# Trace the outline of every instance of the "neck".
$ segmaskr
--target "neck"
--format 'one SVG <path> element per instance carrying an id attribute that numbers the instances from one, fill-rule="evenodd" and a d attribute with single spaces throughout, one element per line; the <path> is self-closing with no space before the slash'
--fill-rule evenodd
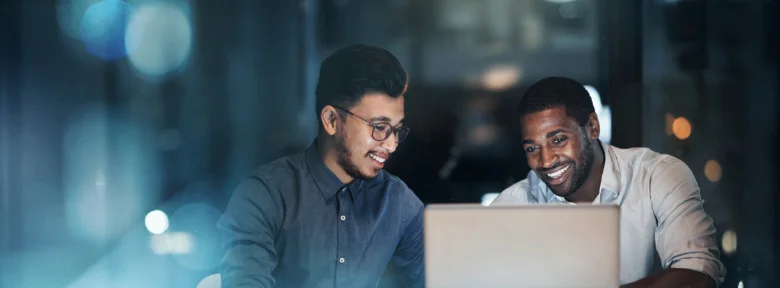
<path id="1" fill-rule="evenodd" d="M 332 142 L 324 137 L 318 137 L 316 146 L 319 154 L 328 169 L 344 184 L 352 182 L 355 179 L 349 175 L 341 166 L 338 162 L 338 153 L 335 148 Z"/>
<path id="2" fill-rule="evenodd" d="M 594 154 L 593 166 L 588 177 L 578 190 L 568 196 L 564 197 L 567 201 L 575 203 L 592 203 L 598 195 L 600 189 L 605 160 L 605 155 L 600 142 L 598 140 L 594 146 L 593 144 Z"/>

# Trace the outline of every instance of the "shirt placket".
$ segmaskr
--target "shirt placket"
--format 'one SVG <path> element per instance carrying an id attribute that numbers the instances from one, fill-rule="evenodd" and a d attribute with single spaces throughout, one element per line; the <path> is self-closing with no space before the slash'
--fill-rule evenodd
<path id="1" fill-rule="evenodd" d="M 337 240 L 338 241 L 337 250 L 338 259 L 336 259 L 337 263 L 336 276 L 336 287 L 347 287 L 349 283 L 348 274 L 349 276 L 349 268 L 351 264 L 348 246 L 348 238 L 349 228 L 348 221 L 351 221 L 350 212 L 352 208 L 349 199 L 349 193 L 348 188 L 345 187 L 339 190 L 337 197 L 339 205 L 338 211 Z"/>

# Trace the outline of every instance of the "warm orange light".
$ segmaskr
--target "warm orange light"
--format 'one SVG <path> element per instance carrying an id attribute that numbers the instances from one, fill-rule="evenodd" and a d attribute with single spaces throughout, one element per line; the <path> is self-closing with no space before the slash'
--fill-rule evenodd
<path id="1" fill-rule="evenodd" d="M 719 181 L 722 175 L 722 169 L 720 165 L 717 161 L 713 160 L 710 160 L 706 162 L 704 170 L 705 175 L 711 182 L 715 182 Z"/>
<path id="2" fill-rule="evenodd" d="M 688 138 L 691 134 L 691 125 L 689 121 L 685 118 L 683 117 L 678 117 L 673 121 L 672 126 L 672 130 L 674 135 L 679 139 L 683 140 Z"/>
<path id="3" fill-rule="evenodd" d="M 493 66 L 486 71 L 482 76 L 483 87 L 491 91 L 501 91 L 510 88 L 518 83 L 522 77 L 522 72 L 517 66 Z"/>

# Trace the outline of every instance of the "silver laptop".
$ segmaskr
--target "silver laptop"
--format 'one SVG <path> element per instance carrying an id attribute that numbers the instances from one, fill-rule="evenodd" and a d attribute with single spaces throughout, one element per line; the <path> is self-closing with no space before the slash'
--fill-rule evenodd
<path id="1" fill-rule="evenodd" d="M 507 205 L 486 207 L 478 204 L 433 204 L 426 207 L 424 214 L 424 225 L 426 288 L 448 287 L 619 287 L 619 207 L 614 205 Z"/>

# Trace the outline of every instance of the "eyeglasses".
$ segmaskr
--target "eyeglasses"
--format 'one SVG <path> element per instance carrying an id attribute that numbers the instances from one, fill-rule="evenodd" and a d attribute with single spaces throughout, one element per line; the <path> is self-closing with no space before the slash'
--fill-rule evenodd
<path id="1" fill-rule="evenodd" d="M 369 124 L 372 128 L 372 138 L 377 141 L 384 141 L 389 138 L 391 134 L 395 134 L 398 143 L 402 142 L 409 134 L 410 128 L 406 126 L 402 126 L 397 128 L 393 127 L 390 123 L 385 122 L 373 123 L 355 114 L 344 108 L 332 105 L 332 106 L 349 114 Z"/>

